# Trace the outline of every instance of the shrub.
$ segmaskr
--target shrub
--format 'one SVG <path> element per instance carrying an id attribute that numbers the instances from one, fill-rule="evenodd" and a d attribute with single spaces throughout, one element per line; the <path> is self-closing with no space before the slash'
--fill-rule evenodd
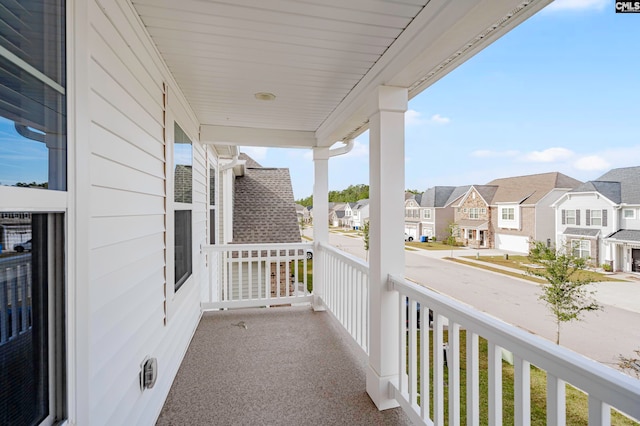
<path id="1" fill-rule="evenodd" d="M 602 263 L 602 269 L 606 272 L 612 272 L 613 270 L 612 265 L 608 263 L 604 263 L 603 265 Z"/>

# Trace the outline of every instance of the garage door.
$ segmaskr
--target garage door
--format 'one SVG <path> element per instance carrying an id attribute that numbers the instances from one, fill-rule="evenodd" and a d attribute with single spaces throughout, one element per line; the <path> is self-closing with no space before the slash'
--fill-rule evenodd
<path id="1" fill-rule="evenodd" d="M 512 251 L 522 253 L 528 253 L 529 249 L 529 241 L 528 237 L 502 234 L 497 234 L 495 247 L 498 249 Z"/>
<path id="2" fill-rule="evenodd" d="M 405 226 L 405 233 L 414 238 L 414 240 L 417 239 L 417 231 L 416 227 L 410 226 Z"/>

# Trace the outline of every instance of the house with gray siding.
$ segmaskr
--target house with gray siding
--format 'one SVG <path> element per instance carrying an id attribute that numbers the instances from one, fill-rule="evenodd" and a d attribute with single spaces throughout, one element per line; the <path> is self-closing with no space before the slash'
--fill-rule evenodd
<path id="1" fill-rule="evenodd" d="M 587 258 L 595 265 L 609 264 L 615 271 L 640 272 L 640 167 L 625 167 L 611 170 L 593 181 L 589 181 L 566 193 L 554 203 L 556 230 L 555 241 L 557 246 L 571 251 L 574 255 Z"/>

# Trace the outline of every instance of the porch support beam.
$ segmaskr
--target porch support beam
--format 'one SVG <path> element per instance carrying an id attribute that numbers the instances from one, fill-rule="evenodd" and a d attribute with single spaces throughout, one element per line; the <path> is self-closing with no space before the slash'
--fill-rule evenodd
<path id="1" fill-rule="evenodd" d="M 397 382 L 399 367 L 399 306 L 398 291 L 388 291 L 387 281 L 389 275 L 404 276 L 404 157 L 404 114 L 407 108 L 408 92 L 407 88 L 380 86 L 374 92 L 372 103 L 374 111 L 369 118 L 370 128 L 370 298 L 370 332 L 369 363 L 366 386 L 368 394 L 380 411 L 398 406 L 398 402 L 389 395 L 389 384 L 393 381 Z"/>
<path id="2" fill-rule="evenodd" d="M 324 259 L 319 248 L 320 243 L 328 243 L 329 226 L 328 225 L 328 163 L 330 155 L 328 148 L 316 148 L 313 150 L 314 168 L 313 209 L 313 225 L 314 245 L 315 249 L 313 275 L 314 310 L 319 311 L 326 310 L 323 301 L 325 285 L 323 273 L 324 265 Z"/>
<path id="3" fill-rule="evenodd" d="M 208 125 L 201 125 L 200 130 L 200 142 L 218 145 L 229 145 L 294 148 L 311 148 L 316 146 L 316 138 L 314 132 L 289 130 L 226 126 Z"/>

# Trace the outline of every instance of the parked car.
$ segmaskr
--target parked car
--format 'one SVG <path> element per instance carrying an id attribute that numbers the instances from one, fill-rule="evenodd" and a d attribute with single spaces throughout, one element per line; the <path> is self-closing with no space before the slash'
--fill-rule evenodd
<path id="1" fill-rule="evenodd" d="M 410 242 L 414 240 L 413 236 L 412 236 L 405 232 L 404 235 L 404 239 L 405 241 L 409 241 Z"/>
<path id="2" fill-rule="evenodd" d="M 28 241 L 16 244 L 13 247 L 14 251 L 21 253 L 25 251 L 31 251 L 32 249 L 32 239 L 28 240 Z"/>

